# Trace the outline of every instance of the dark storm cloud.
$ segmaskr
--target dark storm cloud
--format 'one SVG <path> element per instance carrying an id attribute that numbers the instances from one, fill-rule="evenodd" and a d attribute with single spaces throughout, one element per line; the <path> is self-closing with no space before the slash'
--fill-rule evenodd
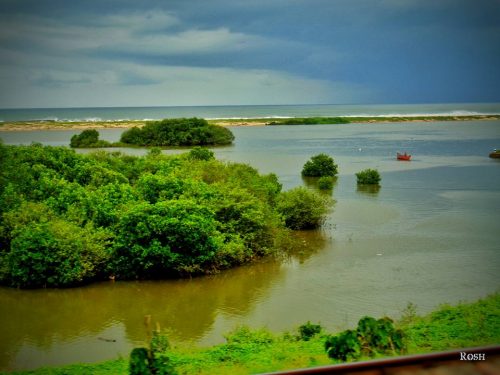
<path id="1" fill-rule="evenodd" d="M 165 85 L 194 90 L 197 86 L 194 78 L 213 71 L 220 82 L 211 81 L 219 90 L 218 102 L 224 104 L 224 89 L 237 91 L 237 81 L 226 87 L 229 78 L 241 77 L 241 88 L 248 91 L 238 100 L 255 103 L 263 98 L 260 88 L 251 84 L 266 75 L 266 82 L 272 81 L 276 91 L 268 95 L 284 94 L 283 100 L 309 102 L 421 102 L 500 101 L 500 51 L 500 1 L 339 0 L 211 1 L 192 0 L 188 1 L 105 1 L 16 1 L 0 0 L 0 51 L 4 57 L 0 63 L 0 74 L 6 85 L 15 85 L 20 99 L 22 91 L 49 87 L 55 90 L 64 87 L 68 90 L 91 90 L 94 84 L 112 93 L 114 88 Z M 286 97 L 291 87 L 302 87 L 302 96 Z M 0 106 L 16 105 L 13 100 L 0 96 Z M 204 104 L 202 94 L 192 103 L 185 99 L 185 104 Z M 236 100 L 235 92 L 230 92 L 231 100 Z M 128 103 L 122 94 L 120 103 Z M 205 87 L 202 78 L 199 88 Z M 36 105 L 26 102 L 18 105 Z"/>

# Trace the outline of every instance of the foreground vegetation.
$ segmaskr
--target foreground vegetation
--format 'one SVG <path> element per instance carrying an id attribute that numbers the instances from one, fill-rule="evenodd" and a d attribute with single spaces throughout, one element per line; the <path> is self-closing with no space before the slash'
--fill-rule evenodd
<path id="1" fill-rule="evenodd" d="M 240 327 L 226 336 L 226 343 L 208 348 L 201 348 L 176 346 L 168 348 L 164 353 L 163 359 L 179 374 L 246 374 L 340 363 L 340 359 L 334 360 L 329 358 L 325 349 L 325 342 L 331 342 L 333 338 L 345 335 L 347 330 L 332 336 L 315 324 L 307 323 L 296 332 L 275 335 L 264 329 L 253 330 L 246 327 Z M 423 317 L 415 315 L 414 306 L 410 305 L 392 332 L 404 337 L 404 353 L 414 354 L 500 343 L 500 295 L 496 294 L 473 303 L 462 304 L 452 307 L 446 305 Z M 119 359 L 98 364 L 74 365 L 57 368 L 48 368 L 32 371 L 20 372 L 15 374 L 49 375 L 76 374 L 127 374 L 129 369 L 128 359 Z M 398 354 L 390 349 L 384 353 L 378 351 L 361 353 L 357 360 L 365 360 L 370 358 Z M 369 317 L 363 324 L 373 322 Z"/>
<path id="2" fill-rule="evenodd" d="M 328 211 L 329 199 L 304 188 L 283 192 L 275 174 L 261 175 L 249 165 L 216 161 L 209 150 L 198 148 L 179 156 L 165 156 L 155 147 L 144 158 L 103 151 L 84 156 L 64 147 L 44 147 L 38 144 L 27 146 L 0 146 L 0 283 L 16 287 L 50 287 L 71 286 L 111 277 L 121 279 L 144 279 L 179 277 L 213 272 L 247 262 L 264 255 L 274 253 L 283 248 L 289 240 L 287 230 L 318 227 Z M 314 202 L 314 207 L 305 206 L 303 202 Z"/>

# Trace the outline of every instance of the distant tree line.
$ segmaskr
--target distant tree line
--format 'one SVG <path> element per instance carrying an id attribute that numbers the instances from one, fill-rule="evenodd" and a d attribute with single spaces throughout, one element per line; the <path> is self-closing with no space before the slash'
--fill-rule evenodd
<path id="1" fill-rule="evenodd" d="M 303 118 L 290 118 L 273 120 L 269 125 L 304 125 L 325 124 L 346 124 L 351 122 L 350 120 L 344 117 L 307 117 Z"/>

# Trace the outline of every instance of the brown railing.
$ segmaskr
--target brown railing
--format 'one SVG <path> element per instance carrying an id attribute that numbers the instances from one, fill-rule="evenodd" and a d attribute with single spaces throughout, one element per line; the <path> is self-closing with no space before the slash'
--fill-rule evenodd
<path id="1" fill-rule="evenodd" d="M 423 368 L 435 367 L 437 365 L 445 365 L 454 362 L 466 364 L 477 363 L 488 363 L 492 359 L 496 358 L 492 372 L 486 369 L 485 371 L 469 372 L 475 374 L 495 374 L 500 375 L 500 345 L 469 348 L 432 353 L 387 358 L 368 361 L 347 363 L 334 365 L 267 373 L 267 375 L 277 375 L 320 374 L 359 374 L 363 373 L 372 374 L 384 374 L 388 369 L 396 370 L 397 368 L 406 369 L 405 374 L 410 374 L 413 372 L 421 374 Z M 470 356 L 476 354 L 476 357 Z"/>

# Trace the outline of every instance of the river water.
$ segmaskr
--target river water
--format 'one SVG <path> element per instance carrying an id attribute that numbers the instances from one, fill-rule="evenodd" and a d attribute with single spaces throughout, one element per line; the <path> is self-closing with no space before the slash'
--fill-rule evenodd
<path id="1" fill-rule="evenodd" d="M 303 184 L 315 188 L 299 177 L 302 164 L 313 155 L 322 152 L 332 155 L 338 164 L 340 173 L 332 193 L 336 202 L 323 230 L 297 233 L 302 245 L 285 259 L 264 259 L 258 263 L 226 271 L 216 275 L 185 280 L 130 282 L 105 282 L 74 289 L 20 290 L 0 287 L 0 369 L 23 369 L 77 362 L 93 362 L 127 355 L 132 347 L 142 344 L 146 337 L 143 316 L 148 315 L 166 331 L 174 344 L 192 343 L 207 345 L 223 342 L 223 334 L 242 324 L 254 327 L 267 327 L 274 331 L 292 330 L 306 321 L 319 322 L 331 331 L 351 327 L 363 315 L 399 317 L 408 302 L 416 303 L 418 313 L 429 312 L 440 304 L 475 300 L 500 289 L 500 161 L 488 158 L 488 152 L 500 146 L 500 121 L 468 121 L 464 122 L 426 122 L 232 128 L 237 140 L 233 146 L 213 149 L 218 157 L 226 160 L 249 163 L 264 173 L 276 172 L 286 189 Z M 68 145 L 70 137 L 77 131 L 39 131 L 35 132 L 1 132 L 0 136 L 6 144 L 28 144 L 34 141 L 54 145 Z M 357 189 L 354 173 L 366 168 L 377 168 L 382 174 L 381 187 L 378 191 Z M 119 139 L 122 129 L 101 130 L 101 138 L 112 141 Z M 413 155 L 412 162 L 397 162 L 395 158 L 396 151 L 407 151 Z M 139 154 L 147 152 L 141 149 L 123 149 L 127 153 Z"/>

